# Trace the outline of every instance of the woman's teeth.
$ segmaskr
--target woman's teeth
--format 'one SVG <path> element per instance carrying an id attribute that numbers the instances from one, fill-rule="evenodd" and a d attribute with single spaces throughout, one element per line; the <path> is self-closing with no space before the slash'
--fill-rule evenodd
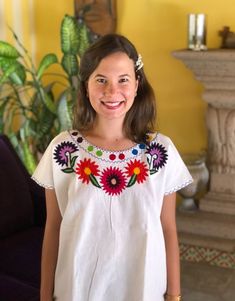
<path id="1" fill-rule="evenodd" d="M 121 101 L 117 102 L 102 102 L 103 104 L 104 105 L 109 108 L 115 108 L 121 105 L 124 101 Z"/>

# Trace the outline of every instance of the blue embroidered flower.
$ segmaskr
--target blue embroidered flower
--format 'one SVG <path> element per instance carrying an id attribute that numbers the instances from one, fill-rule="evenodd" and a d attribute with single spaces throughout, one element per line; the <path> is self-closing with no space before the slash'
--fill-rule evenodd
<path id="1" fill-rule="evenodd" d="M 76 151 L 78 150 L 78 148 L 74 143 L 70 142 L 62 142 L 62 143 L 56 146 L 54 153 L 54 158 L 59 165 L 64 166 L 64 165 L 68 166 L 68 164 L 70 161 L 70 155 Z"/>
<path id="2" fill-rule="evenodd" d="M 148 157 L 148 161 L 150 168 L 150 170 L 151 174 L 157 172 L 159 168 L 161 168 L 166 164 L 168 156 L 167 153 L 166 149 L 161 144 L 154 142 L 151 145 L 147 146 L 146 153 L 150 155 L 150 160 Z"/>

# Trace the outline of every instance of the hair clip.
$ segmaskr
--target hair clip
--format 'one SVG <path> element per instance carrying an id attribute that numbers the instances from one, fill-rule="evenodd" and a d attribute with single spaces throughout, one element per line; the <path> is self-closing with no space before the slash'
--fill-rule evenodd
<path id="1" fill-rule="evenodd" d="M 143 66 L 144 64 L 142 60 L 142 56 L 139 54 L 138 53 L 138 58 L 135 64 L 136 67 L 136 71 L 140 70 Z"/>

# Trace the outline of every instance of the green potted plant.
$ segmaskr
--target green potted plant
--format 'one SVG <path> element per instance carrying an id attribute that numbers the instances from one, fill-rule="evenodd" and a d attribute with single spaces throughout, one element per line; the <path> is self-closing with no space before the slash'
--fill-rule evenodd
<path id="1" fill-rule="evenodd" d="M 33 172 L 41 154 L 43 153 L 49 142 L 57 133 L 72 127 L 72 109 L 77 97 L 79 73 L 79 59 L 89 44 L 89 37 L 87 29 L 84 23 L 78 22 L 75 17 L 65 15 L 62 21 L 60 34 L 61 40 L 61 48 L 63 55 L 60 62 L 54 53 L 45 54 L 38 67 L 35 66 L 29 53 L 21 43 L 16 35 L 12 30 L 12 32 L 20 50 L 17 49 L 12 45 L 4 41 L 0 41 L 0 132 L 8 136 L 29 172 Z M 48 73 L 48 68 L 57 63 L 61 68 L 61 72 L 53 75 L 52 81 L 44 85 L 43 78 Z M 60 95 L 55 94 L 54 90 L 55 85 L 62 85 L 62 91 Z"/>

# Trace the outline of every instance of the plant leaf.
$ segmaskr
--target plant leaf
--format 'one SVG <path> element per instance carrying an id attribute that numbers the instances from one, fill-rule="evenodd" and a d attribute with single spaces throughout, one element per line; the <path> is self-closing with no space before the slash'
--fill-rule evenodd
<path id="1" fill-rule="evenodd" d="M 64 54 L 72 54 L 76 55 L 78 53 L 79 45 L 79 31 L 76 18 L 71 16 L 65 15 L 65 16 L 62 21 L 61 28 L 61 35 L 60 33 L 61 39 L 61 49 Z"/>
<path id="2" fill-rule="evenodd" d="M 62 93 L 59 100 L 57 110 L 57 114 L 59 121 L 60 127 L 60 131 L 67 130 L 72 128 L 72 111 L 70 107 L 74 104 L 73 103 L 72 101 L 68 100 L 68 94 L 66 91 Z"/>
<path id="3" fill-rule="evenodd" d="M 77 56 L 73 54 L 66 54 L 64 55 L 63 55 L 61 63 L 63 68 L 69 76 L 78 75 L 78 63 Z"/>
<path id="4" fill-rule="evenodd" d="M 26 73 L 24 68 L 19 62 L 15 61 L 13 62 L 12 60 L 11 64 L 9 61 L 9 66 L 5 71 L 1 77 L 0 80 L 0 84 L 4 82 L 8 79 L 10 79 L 11 80 L 13 84 L 22 85 L 24 84 L 26 77 Z"/>
<path id="5" fill-rule="evenodd" d="M 21 56 L 17 49 L 10 44 L 4 41 L 0 41 L 0 57 L 14 58 L 15 59 L 20 57 Z"/>
<path id="6" fill-rule="evenodd" d="M 45 55 L 41 61 L 39 65 L 39 67 L 37 73 L 38 78 L 40 79 L 46 69 L 48 68 L 53 64 L 58 63 L 58 60 L 56 55 L 52 53 Z"/>
<path id="7" fill-rule="evenodd" d="M 23 158 L 23 160 L 28 171 L 31 175 L 33 173 L 35 169 L 37 164 L 36 163 L 36 159 L 32 153 L 29 147 L 29 145 L 28 141 L 22 141 Z"/>
<path id="8" fill-rule="evenodd" d="M 79 44 L 78 53 L 80 57 L 82 56 L 88 47 L 90 43 L 89 38 L 88 29 L 87 31 L 87 27 L 84 23 L 80 23 L 78 24 L 79 36 Z"/>
<path id="9" fill-rule="evenodd" d="M 55 104 L 49 95 L 50 94 L 45 93 L 45 92 L 41 87 L 40 89 L 41 93 L 41 97 L 43 101 L 43 102 L 49 111 L 53 113 L 54 114 L 56 114 L 56 106 Z"/>

